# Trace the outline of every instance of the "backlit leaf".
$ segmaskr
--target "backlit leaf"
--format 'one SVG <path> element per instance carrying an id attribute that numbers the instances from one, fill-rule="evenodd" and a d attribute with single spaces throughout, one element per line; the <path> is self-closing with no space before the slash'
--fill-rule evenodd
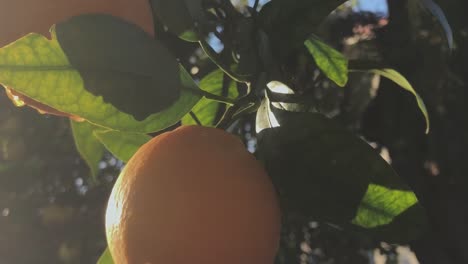
<path id="1" fill-rule="evenodd" d="M 83 118 L 92 123 L 115 130 L 144 133 L 148 133 L 158 131 L 176 123 L 200 100 L 201 96 L 191 91 L 198 88 L 189 74 L 183 67 L 179 66 L 179 76 L 182 89 L 179 99 L 168 108 L 158 113 L 153 114 L 144 120 L 138 121 L 131 115 L 120 111 L 110 103 L 106 103 L 102 97 L 94 95 L 85 88 L 85 83 L 78 70 L 71 65 L 57 40 L 53 28 L 51 41 L 41 35 L 35 34 L 30 34 L 19 40 L 5 47 L 0 49 L 0 83 L 11 88 L 39 102 L 52 107 L 62 112 L 69 113 Z"/>
<path id="2" fill-rule="evenodd" d="M 96 131 L 95 135 L 100 142 L 116 157 L 124 162 L 128 162 L 130 159 L 142 145 L 149 141 L 151 137 L 145 134 L 135 133 L 131 133 L 115 131 Z"/>
<path id="3" fill-rule="evenodd" d="M 352 222 L 354 224 L 366 228 L 372 228 L 388 224 L 392 222 L 394 218 L 410 208 L 412 206 L 418 203 L 418 201 L 414 193 L 410 191 L 400 190 L 393 190 L 386 187 L 374 184 L 370 184 L 366 193 L 359 207 L 356 215 Z"/>
<path id="4" fill-rule="evenodd" d="M 305 41 L 305 45 L 314 59 L 317 65 L 324 74 L 331 80 L 341 87 L 345 86 L 348 80 L 348 60 L 339 52 L 315 37 L 312 37 Z"/>
<path id="5" fill-rule="evenodd" d="M 201 122 L 205 126 L 213 126 L 217 124 L 215 119 L 218 113 L 219 108 L 222 107 L 222 104 L 218 102 L 204 98 L 192 109 L 193 112 Z M 206 76 L 200 81 L 199 85 L 200 89 L 201 89 L 216 95 L 222 95 L 222 91 L 224 71 L 218 69 L 212 72 Z M 234 81 L 230 80 L 230 84 L 228 88 L 228 97 L 233 99 L 238 96 L 238 92 L 236 84 Z M 186 115 L 182 120 L 183 125 L 192 125 L 197 123 L 190 115 Z"/>
<path id="6" fill-rule="evenodd" d="M 102 158 L 104 154 L 105 149 L 101 142 L 94 136 L 93 132 L 99 128 L 87 122 L 80 122 L 70 121 L 74 139 L 76 147 L 81 156 L 85 161 L 89 167 L 94 178 L 97 176 L 99 169 L 98 165 Z"/>
<path id="7" fill-rule="evenodd" d="M 114 264 L 114 262 L 110 253 L 109 249 L 107 248 L 101 256 L 96 264 Z"/>
<path id="8" fill-rule="evenodd" d="M 373 69 L 369 71 L 382 76 L 383 76 L 391 80 L 397 84 L 404 89 L 408 91 L 414 95 L 416 99 L 419 108 L 424 116 L 426 123 L 426 133 L 429 133 L 430 127 L 430 121 L 428 112 L 425 104 L 423 100 L 412 86 L 407 79 L 398 72 L 396 70 L 390 69 Z"/>

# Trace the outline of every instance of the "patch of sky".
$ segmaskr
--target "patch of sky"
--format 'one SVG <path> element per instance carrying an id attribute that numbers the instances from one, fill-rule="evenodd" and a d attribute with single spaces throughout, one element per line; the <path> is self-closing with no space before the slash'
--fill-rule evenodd
<path id="1" fill-rule="evenodd" d="M 389 11 L 388 9 L 387 0 L 357 0 L 355 6 L 352 8 L 356 11 L 365 11 L 383 15 L 384 16 L 388 16 Z"/>

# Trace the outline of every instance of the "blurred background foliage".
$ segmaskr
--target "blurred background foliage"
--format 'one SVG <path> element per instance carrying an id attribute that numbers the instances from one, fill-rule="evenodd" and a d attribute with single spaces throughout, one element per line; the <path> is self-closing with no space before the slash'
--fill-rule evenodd
<path id="1" fill-rule="evenodd" d="M 378 61 L 397 69 L 407 77 L 426 102 L 431 116 L 432 130 L 428 136 L 423 135 L 424 123 L 411 95 L 394 87 L 395 84 L 371 74 L 353 73 L 345 89 L 338 88 L 325 80 L 315 87 L 314 95 L 321 104 L 321 111 L 338 119 L 351 130 L 360 134 L 377 148 L 414 190 L 430 217 L 430 229 L 424 236 L 408 245 L 415 253 L 420 263 L 468 263 L 468 208 L 466 204 L 468 189 L 467 167 L 468 147 L 468 124 L 466 100 L 468 95 L 468 19 L 464 13 L 467 4 L 460 0 L 438 1 L 452 26 L 455 42 L 454 50 L 447 49 L 445 35 L 440 25 L 431 15 L 407 7 L 410 0 L 389 0 L 388 5 L 383 1 L 371 8 L 362 1 L 350 1 L 331 15 L 321 29 L 326 39 L 349 58 Z M 30 109 L 13 107 L 2 90 L 0 97 L 0 264 L 54 264 L 95 263 L 106 245 L 104 234 L 104 214 L 105 204 L 114 180 L 123 164 L 107 152 L 101 162 L 97 181 L 90 180 L 90 171 L 79 156 L 74 145 L 68 120 L 61 118 L 43 116 Z M 284 224 L 283 237 L 277 263 L 373 263 L 379 259 L 386 259 L 387 263 L 402 263 L 408 250 L 315 222 L 303 223 L 299 217 L 291 216 Z M 216 68 L 194 43 L 183 42 L 159 29 L 161 38 L 197 80 Z M 247 116 L 236 124 L 234 131 L 242 136 L 251 152 L 255 147 L 254 116 Z M 233 1 L 241 11 L 254 1 Z M 222 49 L 213 37 L 211 43 L 215 49 Z"/>

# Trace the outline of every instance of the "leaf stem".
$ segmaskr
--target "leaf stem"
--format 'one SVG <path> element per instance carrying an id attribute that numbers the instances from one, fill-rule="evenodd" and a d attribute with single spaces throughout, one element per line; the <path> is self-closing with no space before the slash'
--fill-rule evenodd
<path id="1" fill-rule="evenodd" d="M 196 115 L 193 111 L 190 111 L 189 113 L 191 117 L 197 124 L 197 125 L 202 126 L 202 124 L 198 117 Z"/>
<path id="2" fill-rule="evenodd" d="M 240 114 L 248 111 L 253 107 L 255 107 L 255 104 L 247 107 L 244 107 L 255 102 L 255 94 L 251 93 L 237 100 L 235 104 L 228 108 L 221 119 L 216 126 L 218 128 L 227 129 L 227 127 L 231 124 L 233 120 L 242 115 Z"/>
<path id="3" fill-rule="evenodd" d="M 242 76 L 235 73 L 225 65 L 223 65 L 218 55 L 213 49 L 206 41 L 200 39 L 199 43 L 204 52 L 208 55 L 213 62 L 231 78 L 237 82 L 246 83 L 248 83 L 246 76 Z"/>
<path id="4" fill-rule="evenodd" d="M 227 105 L 232 105 L 236 104 L 236 100 L 227 97 L 216 95 L 201 89 L 186 89 L 189 91 L 193 93 L 204 97 L 207 99 L 215 101 L 226 104 Z"/>
<path id="5" fill-rule="evenodd" d="M 257 8 L 258 10 L 259 0 L 255 0 L 255 2 L 253 6 L 254 14 L 256 15 L 258 13 Z"/>

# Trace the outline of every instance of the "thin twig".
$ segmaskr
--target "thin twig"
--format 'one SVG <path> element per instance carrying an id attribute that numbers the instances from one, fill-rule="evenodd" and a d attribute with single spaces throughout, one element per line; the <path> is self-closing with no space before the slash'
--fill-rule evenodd
<path id="1" fill-rule="evenodd" d="M 202 124 L 198 117 L 196 115 L 193 111 L 190 111 L 189 113 L 192 118 L 197 124 L 197 125 L 202 126 Z"/>
<path id="2" fill-rule="evenodd" d="M 227 105 L 234 105 L 236 102 L 236 100 L 227 97 L 216 95 L 201 89 L 187 89 L 187 91 L 189 91 L 193 93 L 204 97 L 213 101 L 215 101 L 226 104 Z"/>
<path id="3" fill-rule="evenodd" d="M 226 129 L 232 122 L 234 118 L 232 117 L 236 116 L 240 116 L 238 114 L 241 109 L 246 106 L 252 103 L 256 100 L 255 94 L 251 93 L 241 98 L 232 106 L 228 108 L 221 119 L 216 126 L 218 128 Z"/>
<path id="4" fill-rule="evenodd" d="M 234 80 L 238 82 L 241 82 L 246 83 L 248 79 L 244 76 L 239 75 L 235 73 L 220 61 L 219 56 L 207 42 L 203 40 L 200 40 L 199 43 L 204 52 L 211 58 L 214 63 L 230 77 Z"/>
<path id="5" fill-rule="evenodd" d="M 253 6 L 253 8 L 254 14 L 252 15 L 256 16 L 258 12 L 257 8 L 258 10 L 259 0 L 255 0 L 255 2 Z"/>

